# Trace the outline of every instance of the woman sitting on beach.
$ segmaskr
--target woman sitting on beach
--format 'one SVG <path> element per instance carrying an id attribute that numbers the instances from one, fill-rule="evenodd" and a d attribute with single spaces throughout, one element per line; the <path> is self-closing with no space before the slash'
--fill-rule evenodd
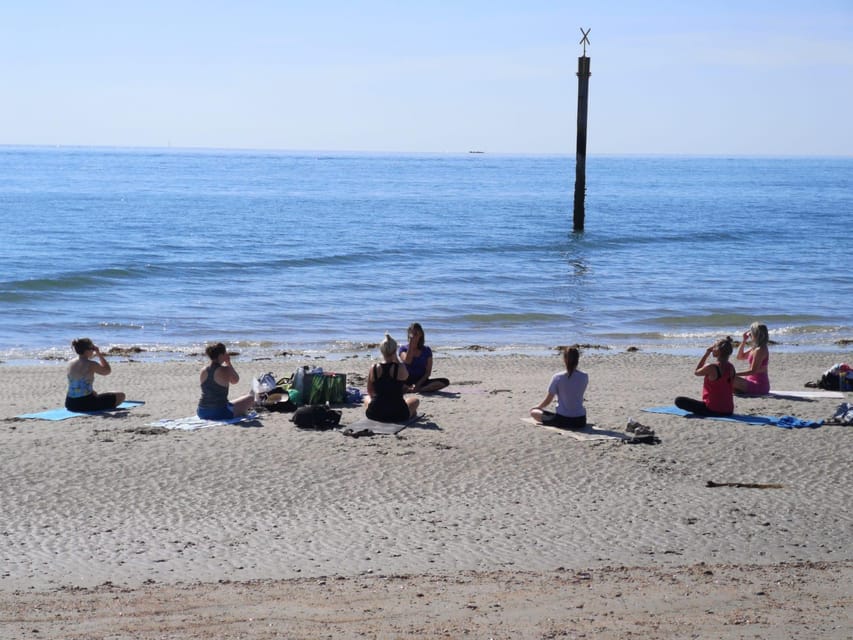
<path id="1" fill-rule="evenodd" d="M 408 346 L 400 346 L 400 358 L 408 370 L 408 377 L 406 381 L 406 391 L 426 393 L 437 391 L 446 387 L 450 384 L 448 378 L 430 378 L 432 372 L 433 360 L 431 348 L 425 345 L 425 337 L 424 332 L 420 324 L 416 322 L 410 325 L 408 329 Z"/>
<path id="2" fill-rule="evenodd" d="M 543 400 L 536 406 L 530 409 L 530 415 L 538 422 L 545 425 L 571 429 L 582 429 L 586 427 L 586 412 L 583 404 L 584 394 L 588 385 L 588 375 L 578 369 L 579 357 L 579 349 L 573 346 L 563 349 L 563 360 L 566 371 L 555 373 L 550 382 L 547 394 Z M 557 398 L 556 412 L 552 412 L 546 409 L 555 397 Z"/>
<path id="3" fill-rule="evenodd" d="M 106 360 L 98 347 L 88 338 L 72 340 L 72 346 L 78 357 L 70 363 L 67 372 L 68 388 L 65 404 L 66 409 L 75 412 L 89 412 L 113 409 L 122 403 L 126 397 L 124 393 L 118 392 L 96 393 L 93 388 L 93 383 L 95 374 L 106 376 L 111 373 L 111 366 Z M 93 355 L 98 361 L 92 360 Z"/>
<path id="4" fill-rule="evenodd" d="M 416 415 L 419 402 L 418 398 L 405 398 L 403 392 L 405 383 L 409 376 L 407 367 L 399 361 L 397 354 L 397 343 L 387 332 L 379 348 L 384 362 L 372 365 L 368 374 L 367 387 L 368 394 L 366 412 L 368 418 L 381 422 L 404 422 Z"/>
<path id="5" fill-rule="evenodd" d="M 768 347 L 769 335 L 766 325 L 754 322 L 744 334 L 736 356 L 736 360 L 748 360 L 749 369 L 737 373 L 734 382 L 734 389 L 738 392 L 751 395 L 763 395 L 770 392 L 770 384 L 768 372 L 769 358 L 769 351 Z M 752 345 L 746 350 L 747 341 Z"/>
<path id="6" fill-rule="evenodd" d="M 704 377 L 703 386 L 702 401 L 680 396 L 675 398 L 675 405 L 681 409 L 699 415 L 730 415 L 734 412 L 733 389 L 733 381 L 735 377 L 735 367 L 728 361 L 733 351 L 731 336 L 719 340 L 705 351 L 694 371 L 694 375 Z M 705 364 L 709 354 L 714 356 L 716 363 Z"/>
<path id="7" fill-rule="evenodd" d="M 206 353 L 212 362 L 200 372 L 201 397 L 198 404 L 197 411 L 198 417 L 207 420 L 228 420 L 235 417 L 246 415 L 254 406 L 254 395 L 250 394 L 240 397 L 232 403 L 228 401 L 229 385 L 239 383 L 240 377 L 230 362 L 230 356 L 222 342 L 207 346 Z"/>

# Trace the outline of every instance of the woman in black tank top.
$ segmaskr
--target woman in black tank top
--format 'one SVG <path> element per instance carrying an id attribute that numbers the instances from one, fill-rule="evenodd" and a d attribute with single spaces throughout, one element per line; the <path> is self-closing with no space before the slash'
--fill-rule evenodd
<path id="1" fill-rule="evenodd" d="M 239 383 L 240 378 L 233 366 L 226 348 L 223 343 L 210 344 L 206 349 L 206 353 L 210 359 L 210 364 L 200 372 L 201 397 L 197 407 L 197 417 L 208 420 L 227 420 L 248 414 L 254 406 L 254 394 L 248 394 L 237 399 L 232 402 L 228 401 L 229 385 Z"/>
<path id="2" fill-rule="evenodd" d="M 418 399 L 413 397 L 405 398 L 403 393 L 405 381 L 408 377 L 408 372 L 404 364 L 400 363 L 397 354 L 397 342 L 386 332 L 385 338 L 380 345 L 380 352 L 383 358 L 383 362 L 372 365 L 368 375 L 367 388 L 369 399 L 366 410 L 367 418 L 382 422 L 404 422 L 416 415 L 419 403 Z"/>

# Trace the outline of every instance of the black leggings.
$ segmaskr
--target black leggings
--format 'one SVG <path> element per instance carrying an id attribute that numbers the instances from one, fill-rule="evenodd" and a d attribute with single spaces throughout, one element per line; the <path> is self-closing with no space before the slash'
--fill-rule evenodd
<path id="1" fill-rule="evenodd" d="M 366 417 L 377 422 L 390 423 L 403 423 L 410 418 L 410 411 L 407 404 L 403 401 L 401 406 L 395 406 L 387 407 L 377 406 L 377 403 L 372 401 L 368 405 L 365 413 Z"/>
<path id="2" fill-rule="evenodd" d="M 729 413 L 722 413 L 710 410 L 704 402 L 694 399 L 681 396 L 675 398 L 675 405 L 679 408 L 697 415 L 708 416 L 723 416 L 732 415 Z"/>
<path id="3" fill-rule="evenodd" d="M 542 410 L 542 424 L 544 425 L 568 429 L 584 429 L 586 426 L 586 415 L 577 417 L 568 417 L 548 411 Z"/>
<path id="4" fill-rule="evenodd" d="M 66 397 L 65 404 L 66 409 L 73 412 L 90 412 L 107 410 L 116 408 L 118 404 L 118 399 L 115 393 L 104 393 L 100 394 L 92 394 L 85 396 L 76 398 Z"/>
<path id="5" fill-rule="evenodd" d="M 450 382 L 448 378 L 429 378 L 424 381 L 421 387 L 425 387 L 429 386 L 434 383 L 441 383 L 442 388 L 449 386 Z M 405 384 L 413 385 L 417 383 L 419 379 L 411 375 Z"/>

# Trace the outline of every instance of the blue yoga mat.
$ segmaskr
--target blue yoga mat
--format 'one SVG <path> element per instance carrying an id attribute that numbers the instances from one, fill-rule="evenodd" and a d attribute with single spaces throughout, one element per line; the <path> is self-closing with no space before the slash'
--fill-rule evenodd
<path id="1" fill-rule="evenodd" d="M 641 409 L 645 412 L 675 415 L 679 416 L 704 419 L 747 423 L 761 425 L 772 425 L 784 428 L 816 428 L 822 425 L 823 421 L 812 421 L 799 419 L 793 416 L 782 416 L 778 417 L 757 415 L 732 414 L 728 416 L 705 416 L 692 413 L 679 408 L 673 405 L 668 405 Z"/>
<path id="2" fill-rule="evenodd" d="M 36 419 L 50 421 L 60 421 L 70 418 L 91 415 L 96 415 L 129 409 L 145 404 L 141 401 L 125 401 L 114 409 L 106 411 L 92 412 L 71 412 L 63 407 L 36 413 L 25 414 L 17 416 L 18 418 L 29 419 Z"/>

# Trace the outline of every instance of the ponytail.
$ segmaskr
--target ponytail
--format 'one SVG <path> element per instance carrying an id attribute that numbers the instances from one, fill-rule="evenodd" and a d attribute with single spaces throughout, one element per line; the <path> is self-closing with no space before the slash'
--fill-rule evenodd
<path id="1" fill-rule="evenodd" d="M 577 369 L 579 361 L 579 350 L 577 346 L 573 346 L 563 349 L 563 359 L 567 373 L 571 376 L 573 372 Z"/>

